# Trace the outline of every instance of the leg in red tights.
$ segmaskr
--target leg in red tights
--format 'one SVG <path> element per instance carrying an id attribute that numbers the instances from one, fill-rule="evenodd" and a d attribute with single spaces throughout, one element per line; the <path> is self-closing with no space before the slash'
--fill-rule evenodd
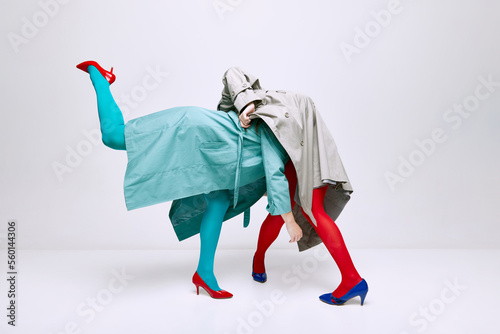
<path id="1" fill-rule="evenodd" d="M 342 279 L 340 284 L 332 294 L 332 297 L 338 298 L 342 297 L 361 282 L 362 280 L 353 263 L 344 241 L 341 233 L 336 224 L 325 212 L 323 204 L 327 188 L 326 186 L 313 190 L 313 195 L 312 212 L 317 223 L 317 227 L 313 224 L 308 216 L 302 211 L 304 215 L 313 226 L 330 253 L 337 265 L 341 273 Z M 261 227 L 256 252 L 254 256 L 253 269 L 254 273 L 265 273 L 265 268 L 264 261 L 266 251 L 275 240 L 279 234 L 284 222 L 281 216 L 274 216 L 268 215 Z M 296 173 L 293 165 L 290 160 L 285 167 L 285 174 L 289 182 L 290 196 L 293 208 L 295 203 L 293 200 L 297 182 Z"/>
<path id="2" fill-rule="evenodd" d="M 342 279 L 340 284 L 333 293 L 333 297 L 339 298 L 343 296 L 362 280 L 362 279 L 355 268 L 343 239 L 342 235 L 336 224 L 325 212 L 323 204 L 326 193 L 327 187 L 325 186 L 313 190 L 313 195 L 312 212 L 317 223 L 315 227 L 308 216 L 302 211 L 304 215 L 313 226 L 330 253 L 337 265 L 341 273 Z"/>
<path id="3" fill-rule="evenodd" d="M 253 266 L 253 271 L 256 273 L 265 273 L 265 269 L 264 260 L 266 251 L 277 238 L 284 223 L 284 221 L 280 215 L 273 216 L 268 214 L 261 227 L 258 240 L 257 247 L 254 257 Z M 291 160 L 285 165 L 285 175 L 289 183 L 290 196 L 292 208 L 294 207 L 295 203 L 293 199 L 297 182 L 296 172 L 292 163 Z"/>

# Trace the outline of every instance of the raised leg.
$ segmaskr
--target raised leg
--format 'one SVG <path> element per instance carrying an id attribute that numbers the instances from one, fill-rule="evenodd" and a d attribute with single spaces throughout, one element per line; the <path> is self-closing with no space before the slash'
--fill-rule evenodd
<path id="1" fill-rule="evenodd" d="M 122 113 L 114 99 L 109 88 L 110 84 L 101 74 L 97 68 L 89 65 L 87 70 L 89 74 L 97 96 L 98 111 L 102 136 L 102 140 L 105 145 L 116 150 L 126 150 L 124 131 L 125 127 Z"/>
<path id="2" fill-rule="evenodd" d="M 207 202 L 207 208 L 202 219 L 200 233 L 200 254 L 199 263 L 197 269 L 197 273 L 210 288 L 216 291 L 221 290 L 214 275 L 214 264 L 215 254 L 220 234 L 224 216 L 230 204 L 229 198 L 227 190 L 220 190 L 204 195 Z"/>

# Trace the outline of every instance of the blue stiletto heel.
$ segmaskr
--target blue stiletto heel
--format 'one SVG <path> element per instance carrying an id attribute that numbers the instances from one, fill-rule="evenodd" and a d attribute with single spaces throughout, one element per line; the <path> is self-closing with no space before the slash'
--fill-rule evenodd
<path id="1" fill-rule="evenodd" d="M 332 293 L 324 294 L 320 296 L 320 300 L 331 305 L 342 305 L 349 300 L 355 297 L 360 296 L 361 300 L 361 306 L 363 306 L 365 298 L 367 294 L 368 290 L 368 286 L 366 281 L 363 279 L 343 296 L 339 298 L 334 297 Z"/>
<path id="2" fill-rule="evenodd" d="M 255 273 L 253 270 L 253 263 L 252 266 L 252 276 L 254 280 L 255 281 L 261 283 L 265 283 L 267 280 L 267 275 L 264 271 L 264 273 Z M 254 262 L 254 257 L 253 260 Z"/>

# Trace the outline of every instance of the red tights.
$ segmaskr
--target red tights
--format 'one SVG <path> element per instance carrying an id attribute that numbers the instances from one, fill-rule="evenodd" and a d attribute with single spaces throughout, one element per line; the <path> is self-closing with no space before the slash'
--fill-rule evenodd
<path id="1" fill-rule="evenodd" d="M 312 213 L 317 223 L 317 227 L 313 224 L 308 216 L 302 211 L 304 215 L 313 226 L 330 253 L 337 265 L 341 273 L 342 279 L 341 283 L 333 293 L 333 297 L 341 297 L 357 284 L 362 279 L 355 268 L 345 244 L 341 233 L 334 221 L 324 212 L 323 202 L 326 192 L 327 186 L 312 190 L 313 194 Z M 253 271 L 257 273 L 261 273 L 265 272 L 264 260 L 266 251 L 277 238 L 284 223 L 283 219 L 279 215 L 273 216 L 269 214 L 264 221 L 260 230 L 257 248 L 254 258 Z M 296 173 L 293 165 L 290 160 L 285 167 L 285 174 L 289 182 L 290 196 L 292 207 L 296 204 L 293 199 L 297 182 Z"/>

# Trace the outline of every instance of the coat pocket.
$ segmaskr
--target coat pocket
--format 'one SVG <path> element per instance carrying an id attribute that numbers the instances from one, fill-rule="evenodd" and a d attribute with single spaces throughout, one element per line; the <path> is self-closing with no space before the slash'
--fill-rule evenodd
<path id="1" fill-rule="evenodd" d="M 203 142 L 199 148 L 200 152 L 204 158 L 205 162 L 210 165 L 224 165 L 234 163 L 236 160 L 236 147 L 233 147 L 226 142 Z"/>

